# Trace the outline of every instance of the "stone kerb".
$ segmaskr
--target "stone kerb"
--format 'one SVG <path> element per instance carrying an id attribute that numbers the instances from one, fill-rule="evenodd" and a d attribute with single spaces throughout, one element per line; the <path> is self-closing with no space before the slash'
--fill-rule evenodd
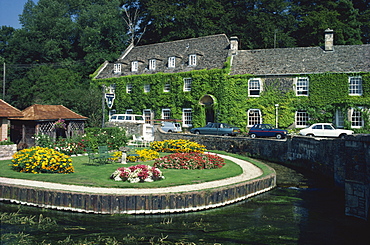
<path id="1" fill-rule="evenodd" d="M 13 144 L 9 145 L 0 145 L 0 158 L 11 158 L 13 154 L 17 152 L 17 146 L 16 144 Z"/>
<path id="2" fill-rule="evenodd" d="M 148 214 L 171 213 L 196 211 L 220 207 L 226 205 L 241 201 L 272 189 L 276 186 L 276 174 L 272 168 L 270 173 L 262 177 L 262 170 L 250 163 L 234 158 L 235 162 L 241 166 L 243 170 L 243 174 L 231 178 L 203 183 L 163 188 L 152 188 L 148 189 L 134 188 L 127 188 L 123 189 L 115 188 L 100 188 L 66 185 L 51 183 L 14 179 L 0 178 L 0 201 L 9 201 L 15 203 L 40 207 L 81 212 L 105 214 Z"/>

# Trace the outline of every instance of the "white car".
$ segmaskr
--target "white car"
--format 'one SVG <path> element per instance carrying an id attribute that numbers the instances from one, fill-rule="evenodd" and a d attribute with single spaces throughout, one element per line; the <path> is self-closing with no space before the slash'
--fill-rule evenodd
<path id="1" fill-rule="evenodd" d="M 300 130 L 299 134 L 304 136 L 331 137 L 338 137 L 342 138 L 346 136 L 346 135 L 350 135 L 354 133 L 354 131 L 350 130 L 338 129 L 334 127 L 331 123 L 317 123 L 312 125 L 307 128 Z"/>
<path id="2" fill-rule="evenodd" d="M 178 133 L 182 132 L 182 128 L 180 124 L 181 123 L 175 122 L 169 122 L 165 121 L 161 123 L 161 129 L 165 131 L 165 132 L 169 132 L 169 133 L 173 132 Z"/>
<path id="3" fill-rule="evenodd" d="M 116 114 L 112 115 L 109 121 L 112 122 L 120 122 L 133 123 L 144 124 L 145 122 L 143 115 L 127 114 Z"/>

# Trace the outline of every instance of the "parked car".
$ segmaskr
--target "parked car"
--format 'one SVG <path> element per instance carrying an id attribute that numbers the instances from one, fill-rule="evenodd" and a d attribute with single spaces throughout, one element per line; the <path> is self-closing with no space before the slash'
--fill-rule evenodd
<path id="1" fill-rule="evenodd" d="M 207 125 L 203 127 L 193 128 L 189 131 L 192 133 L 197 134 L 216 135 L 234 135 L 234 136 L 240 133 L 240 128 L 230 125 L 226 123 L 208 123 Z"/>
<path id="2" fill-rule="evenodd" d="M 304 129 L 300 130 L 299 134 L 304 136 L 331 137 L 338 137 L 342 138 L 347 135 L 351 135 L 355 132 L 351 130 L 339 129 L 335 128 L 334 124 L 328 123 L 316 123 Z"/>
<path id="3" fill-rule="evenodd" d="M 182 128 L 180 123 L 176 122 L 167 122 L 165 121 L 161 123 L 161 129 L 166 132 L 170 132 L 169 133 L 173 132 L 177 133 L 182 132 Z"/>
<path id="4" fill-rule="evenodd" d="M 129 114 L 113 114 L 110 119 L 109 121 L 112 122 L 120 122 L 137 123 L 145 123 L 145 121 L 143 115 Z"/>
<path id="5" fill-rule="evenodd" d="M 248 134 L 251 138 L 262 137 L 274 137 L 278 139 L 282 139 L 286 137 L 287 133 L 287 130 L 279 129 L 274 127 L 270 124 L 256 124 L 249 130 Z"/>

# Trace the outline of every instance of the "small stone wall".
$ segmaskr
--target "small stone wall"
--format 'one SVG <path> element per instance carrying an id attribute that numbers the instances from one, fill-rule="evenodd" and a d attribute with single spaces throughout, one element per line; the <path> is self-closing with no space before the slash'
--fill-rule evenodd
<path id="1" fill-rule="evenodd" d="M 17 152 L 17 145 L 15 144 L 11 144 L 13 145 L 0 145 L 0 158 L 11 158 L 13 154 Z"/>
<path id="2" fill-rule="evenodd" d="M 93 194 L 63 191 L 5 184 L 0 184 L 0 201 L 6 201 L 45 208 L 82 212 L 104 214 L 147 214 L 170 213 L 196 211 L 219 207 L 247 199 L 248 198 L 267 191 L 276 186 L 276 178 L 275 171 L 269 175 L 264 177 L 229 186 L 198 191 L 194 191 L 178 193 L 161 194 L 125 195 L 99 194 Z"/>

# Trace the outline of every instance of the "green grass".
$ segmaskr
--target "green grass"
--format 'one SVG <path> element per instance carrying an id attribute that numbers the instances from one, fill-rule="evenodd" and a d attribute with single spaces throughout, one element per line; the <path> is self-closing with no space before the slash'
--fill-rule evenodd
<path id="1" fill-rule="evenodd" d="M 240 166 L 233 162 L 225 159 L 226 164 L 223 168 L 219 169 L 187 170 L 167 169 L 161 169 L 165 178 L 165 179 L 159 181 L 143 183 L 132 183 L 120 181 L 115 181 L 109 178 L 112 173 L 119 167 L 126 167 L 138 164 L 144 164 L 151 165 L 155 162 L 153 161 L 123 164 L 117 163 L 113 163 L 102 165 L 94 165 L 88 164 L 88 156 L 81 156 L 77 157 L 73 157 L 73 165 L 75 169 L 75 173 L 69 174 L 39 174 L 23 173 L 17 172 L 11 169 L 11 160 L 4 160 L 0 161 L 1 177 L 16 178 L 66 184 L 113 188 L 153 188 L 174 186 L 212 181 L 226 178 L 236 176 L 242 173 Z M 224 152 L 218 152 L 216 153 L 228 155 L 252 162 L 252 160 L 248 158 L 233 154 L 229 154 Z M 253 162 L 255 164 L 264 170 L 264 172 L 269 170 L 264 164 L 257 162 Z M 161 154 L 162 156 L 166 154 Z"/>

